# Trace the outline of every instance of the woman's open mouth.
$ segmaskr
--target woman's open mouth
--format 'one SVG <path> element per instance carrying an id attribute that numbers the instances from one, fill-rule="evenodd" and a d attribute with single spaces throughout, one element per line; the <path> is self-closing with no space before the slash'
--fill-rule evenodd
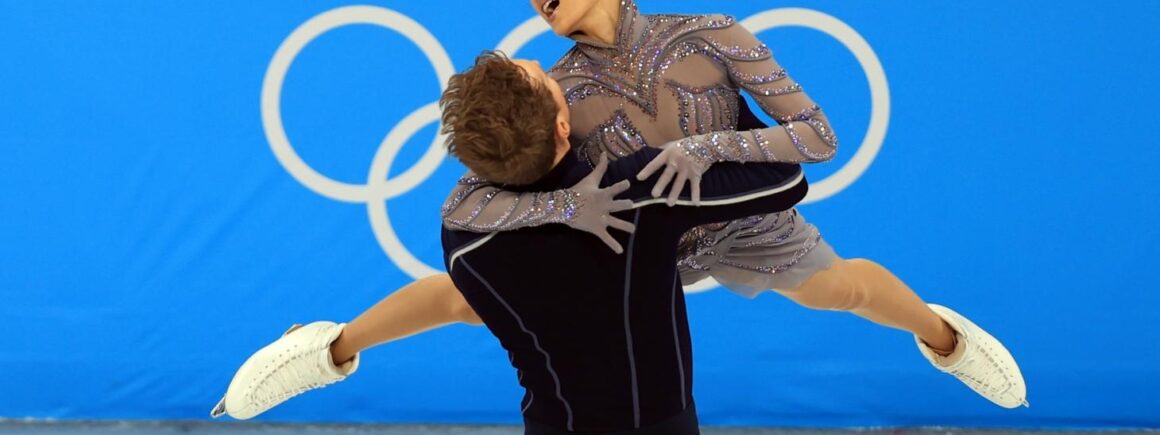
<path id="1" fill-rule="evenodd" d="M 554 14 L 556 10 L 560 4 L 560 0 L 546 0 L 541 3 L 541 12 L 550 20 L 554 18 Z"/>

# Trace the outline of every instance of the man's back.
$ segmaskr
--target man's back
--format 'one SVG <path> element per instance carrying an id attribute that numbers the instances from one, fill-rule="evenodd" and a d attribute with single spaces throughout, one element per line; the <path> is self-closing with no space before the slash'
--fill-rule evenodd
<path id="1" fill-rule="evenodd" d="M 695 431 L 691 392 L 691 352 L 683 295 L 676 274 L 676 245 L 682 233 L 693 226 L 771 209 L 787 209 L 805 195 L 805 184 L 797 168 L 767 166 L 755 179 L 738 180 L 739 165 L 706 176 L 703 186 L 707 201 L 740 205 L 749 185 L 766 198 L 756 209 L 744 210 L 733 206 L 694 208 L 644 205 L 651 183 L 636 183 L 626 197 L 640 200 L 640 206 L 620 216 L 637 224 L 636 233 L 619 237 L 626 253 L 615 255 L 596 238 L 559 224 L 488 235 L 443 230 L 446 265 L 459 290 L 512 357 L 521 384 L 528 390 L 522 405 L 526 421 L 573 431 L 626 431 L 689 418 Z M 550 174 L 526 190 L 550 190 L 573 185 L 591 170 L 569 154 Z M 607 184 L 631 177 L 656 151 L 648 150 L 616 162 L 605 177 Z M 729 192 L 723 185 L 730 180 L 739 187 Z"/>

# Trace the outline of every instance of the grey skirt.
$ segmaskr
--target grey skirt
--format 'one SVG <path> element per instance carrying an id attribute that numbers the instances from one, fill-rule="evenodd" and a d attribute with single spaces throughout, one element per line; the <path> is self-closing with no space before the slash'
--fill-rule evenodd
<path id="1" fill-rule="evenodd" d="M 678 269 L 683 285 L 690 285 L 711 276 L 725 287 L 738 294 L 751 298 L 768 289 L 794 290 L 816 272 L 829 268 L 838 257 L 831 247 L 822 238 L 817 228 L 811 224 L 794 208 L 778 213 L 756 216 L 729 222 L 701 226 L 687 232 L 682 238 L 679 246 Z"/>

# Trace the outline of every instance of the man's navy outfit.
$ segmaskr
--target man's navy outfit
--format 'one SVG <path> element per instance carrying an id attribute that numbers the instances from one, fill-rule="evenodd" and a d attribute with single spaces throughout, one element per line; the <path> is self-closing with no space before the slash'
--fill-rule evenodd
<path id="1" fill-rule="evenodd" d="M 678 241 L 684 233 L 695 226 L 788 210 L 806 196 L 807 184 L 798 165 L 758 163 L 716 163 L 702 176 L 702 205 L 694 208 L 685 197 L 671 208 L 649 194 L 658 176 L 639 182 L 634 176 L 661 151 L 649 148 L 610 163 L 601 185 L 606 186 L 629 178 L 633 185 L 618 198 L 632 200 L 636 207 L 616 215 L 637 225 L 635 233 L 617 235 L 626 252 L 616 255 L 596 237 L 558 224 L 487 234 L 442 229 L 445 264 L 454 283 L 509 354 L 521 385 L 527 390 L 521 406 L 528 434 L 604 433 L 685 435 L 699 433 L 692 397 L 692 354 L 683 292 L 676 271 Z M 507 190 L 548 191 L 573 186 L 593 170 L 570 152 L 550 173 L 535 183 Z"/>

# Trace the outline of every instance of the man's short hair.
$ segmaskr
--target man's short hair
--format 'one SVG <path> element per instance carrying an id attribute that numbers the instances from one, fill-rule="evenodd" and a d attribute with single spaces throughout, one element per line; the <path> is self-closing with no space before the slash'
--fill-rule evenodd
<path id="1" fill-rule="evenodd" d="M 507 184 L 529 184 L 541 178 L 552 169 L 555 159 L 555 147 L 556 119 L 559 108 L 551 93 L 545 86 L 531 81 L 525 70 L 497 51 L 486 51 L 477 57 L 474 66 L 464 72 L 453 76 L 440 100 L 444 133 L 448 150 L 476 174 L 490 181 Z"/>

